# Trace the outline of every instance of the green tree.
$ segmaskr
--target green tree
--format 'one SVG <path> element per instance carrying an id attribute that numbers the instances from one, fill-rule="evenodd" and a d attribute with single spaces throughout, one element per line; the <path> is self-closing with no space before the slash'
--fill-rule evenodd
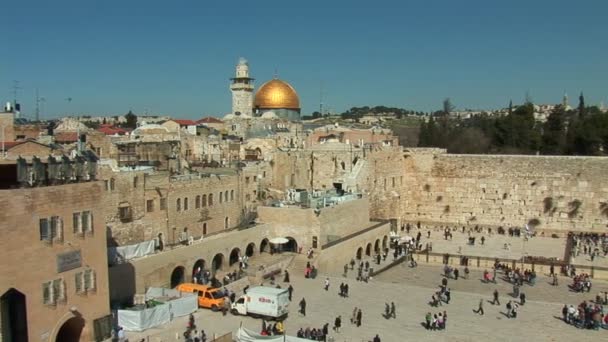
<path id="1" fill-rule="evenodd" d="M 556 155 L 565 153 L 566 134 L 565 109 L 562 105 L 556 106 L 548 117 L 543 127 L 543 131 L 541 153 L 543 154 Z"/>
<path id="2" fill-rule="evenodd" d="M 130 128 L 133 129 L 137 128 L 137 116 L 131 111 L 130 111 L 125 115 L 125 119 L 126 121 L 124 125 L 122 125 L 126 128 Z"/>
<path id="3" fill-rule="evenodd" d="M 452 103 L 450 98 L 448 97 L 443 100 L 443 113 L 444 115 L 448 115 L 452 112 L 453 112 L 455 108 Z"/>
<path id="4" fill-rule="evenodd" d="M 578 114 L 581 118 L 584 116 L 586 111 L 584 97 L 583 92 L 581 92 L 579 97 Z"/>

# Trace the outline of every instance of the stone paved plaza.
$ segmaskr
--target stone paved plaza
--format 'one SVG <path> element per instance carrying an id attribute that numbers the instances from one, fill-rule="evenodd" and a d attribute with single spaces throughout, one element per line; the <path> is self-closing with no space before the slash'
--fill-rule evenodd
<path id="1" fill-rule="evenodd" d="M 577 305 L 580 301 L 593 299 L 598 291 L 608 291 L 608 282 L 594 280 L 592 292 L 583 294 L 572 292 L 567 288 L 570 278 L 560 277 L 560 285 L 556 287 L 550 285 L 548 276 L 541 273 L 535 287 L 524 285 L 521 290 L 527 295 L 526 305 L 520 307 L 518 319 L 509 319 L 504 315 L 506 302 L 510 299 L 511 285 L 501 280 L 496 284 L 481 283 L 481 272 L 472 271 L 468 279 L 450 280 L 448 285 L 452 290 L 452 302 L 436 309 L 428 305 L 430 298 L 442 279 L 440 266 L 420 266 L 413 269 L 401 263 L 366 283 L 339 276 L 329 276 L 331 284 L 329 291 L 323 291 L 324 274 L 313 280 L 304 278 L 299 270 L 291 270 L 291 283 L 295 289 L 289 315 L 285 325 L 287 333 L 294 336 L 300 327 L 320 327 L 325 323 L 330 323 L 330 331 L 336 315 L 342 315 L 343 328 L 340 333 L 330 333 L 338 341 L 370 341 L 377 332 L 383 341 L 430 340 L 453 341 L 477 341 L 485 338 L 496 341 L 515 341 L 530 339 L 535 341 L 608 340 L 608 330 L 579 330 L 561 321 L 561 308 L 565 303 Z M 209 336 L 218 335 L 237 330 L 240 324 L 256 331 L 261 330 L 261 320 L 240 316 L 226 316 L 206 310 L 199 310 L 195 315 L 198 327 L 203 327 Z M 172 341 L 185 330 L 187 318 L 182 316 L 166 326 L 141 333 L 127 333 L 130 340 L 135 341 L 148 336 L 150 341 Z M 448 313 L 447 329 L 443 331 L 426 331 L 422 325 L 426 312 L 437 313 L 444 310 Z M 383 317 L 384 303 L 394 301 L 397 307 L 397 318 L 388 320 Z M 363 308 L 362 326 L 358 328 L 348 322 L 355 306 Z M 338 296 L 339 283 L 348 280 L 350 297 L 345 299 Z M 307 317 L 298 314 L 298 303 L 303 296 L 307 302 Z M 485 299 L 485 316 L 480 316 L 471 311 L 476 309 L 480 298 Z M 489 303 L 495 288 L 499 289 L 501 306 L 494 306 Z"/>

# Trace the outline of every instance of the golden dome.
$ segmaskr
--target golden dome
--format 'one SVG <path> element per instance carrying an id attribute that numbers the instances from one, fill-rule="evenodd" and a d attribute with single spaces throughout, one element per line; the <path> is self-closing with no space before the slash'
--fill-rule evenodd
<path id="1" fill-rule="evenodd" d="M 300 109 L 299 98 L 294 88 L 287 82 L 278 79 L 274 79 L 265 83 L 260 87 L 255 96 L 254 106 L 255 108 L 270 109 Z"/>

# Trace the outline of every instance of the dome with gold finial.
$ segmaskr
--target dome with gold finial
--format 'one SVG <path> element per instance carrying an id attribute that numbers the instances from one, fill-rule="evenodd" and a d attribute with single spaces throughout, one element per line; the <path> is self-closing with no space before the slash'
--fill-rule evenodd
<path id="1" fill-rule="evenodd" d="M 266 109 L 288 109 L 295 110 L 299 112 L 300 108 L 299 98 L 297 93 L 293 87 L 288 83 L 279 79 L 274 79 L 265 83 L 260 87 L 255 96 L 254 108 L 263 110 Z"/>

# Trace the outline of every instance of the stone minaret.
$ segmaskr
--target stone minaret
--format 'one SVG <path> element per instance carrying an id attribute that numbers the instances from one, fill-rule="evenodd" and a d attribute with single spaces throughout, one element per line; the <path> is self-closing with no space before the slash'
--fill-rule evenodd
<path id="1" fill-rule="evenodd" d="M 247 61 L 243 58 L 240 58 L 236 68 L 236 77 L 232 78 L 230 88 L 232 92 L 232 114 L 240 113 L 242 115 L 252 116 L 253 100 L 253 91 L 254 87 L 253 83 L 254 79 L 249 77 L 249 69 Z"/>

